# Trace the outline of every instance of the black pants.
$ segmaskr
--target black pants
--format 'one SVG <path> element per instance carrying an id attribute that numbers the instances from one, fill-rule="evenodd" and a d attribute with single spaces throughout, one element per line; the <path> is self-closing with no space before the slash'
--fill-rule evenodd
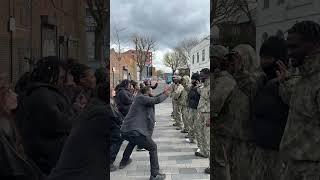
<path id="1" fill-rule="evenodd" d="M 150 138 L 152 137 L 147 137 L 143 135 L 136 131 L 130 131 L 132 132 L 123 133 L 122 136 L 125 140 L 129 141 L 129 143 L 126 148 L 123 154 L 123 157 L 121 161 L 124 162 L 128 161 L 130 157 L 135 146 L 137 145 L 140 147 L 144 148 L 149 151 L 150 158 L 151 174 L 152 175 L 154 176 L 158 174 L 159 172 L 159 166 L 157 150 L 157 146 L 155 142 Z"/>
<path id="2" fill-rule="evenodd" d="M 114 163 L 115 160 L 120 149 L 123 142 L 123 140 L 120 135 L 120 128 L 119 130 L 111 132 L 110 143 L 110 164 Z"/>

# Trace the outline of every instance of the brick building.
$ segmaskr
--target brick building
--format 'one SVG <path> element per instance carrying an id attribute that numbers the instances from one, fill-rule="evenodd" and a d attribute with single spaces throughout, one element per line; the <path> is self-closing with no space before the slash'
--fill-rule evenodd
<path id="1" fill-rule="evenodd" d="M 134 51 L 130 50 L 120 54 L 120 57 L 119 55 L 114 49 L 110 49 L 110 70 L 111 68 L 110 75 L 110 80 L 112 84 L 116 85 L 120 81 L 124 79 L 137 80 L 137 64 L 135 58 L 136 55 Z"/>
<path id="2" fill-rule="evenodd" d="M 68 57 L 79 59 L 82 62 L 86 63 L 87 59 L 86 50 L 85 21 L 85 2 L 77 0 L 35 0 L 10 0 L 8 1 L 3 1 L 0 7 L 0 22 L 2 25 L 0 28 L 0 72 L 4 72 L 8 74 L 11 79 L 14 83 L 21 74 L 30 69 L 31 64 L 41 57 L 50 56 L 57 56 L 61 59 Z"/>

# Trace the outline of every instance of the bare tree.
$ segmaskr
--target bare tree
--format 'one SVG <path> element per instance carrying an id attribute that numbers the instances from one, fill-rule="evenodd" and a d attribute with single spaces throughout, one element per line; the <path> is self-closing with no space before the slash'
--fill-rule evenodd
<path id="1" fill-rule="evenodd" d="M 183 58 L 186 60 L 185 64 L 186 64 L 188 68 L 190 68 L 190 64 L 189 63 L 191 59 L 191 52 L 192 48 L 198 44 L 199 42 L 199 40 L 197 38 L 193 37 L 194 38 L 189 38 L 185 39 L 178 43 L 178 47 L 177 45 L 176 50 L 178 50 L 179 54 L 180 52 L 182 56 L 186 56 Z"/>
<path id="2" fill-rule="evenodd" d="M 257 5 L 257 0 L 214 0 L 211 4 L 210 11 L 211 15 L 210 16 L 211 23 L 211 27 L 220 23 L 224 22 L 233 21 L 237 21 L 237 18 L 239 18 L 241 14 L 245 14 L 251 23 L 254 23 L 252 15 L 252 12 L 256 9 Z"/>
<path id="3" fill-rule="evenodd" d="M 150 53 L 155 50 L 156 45 L 156 41 L 152 36 L 146 35 L 134 34 L 132 37 L 132 41 L 135 46 L 135 59 L 139 68 L 140 78 L 141 81 L 142 77 L 142 73 L 145 67 L 147 61 L 150 56 Z"/>
<path id="4" fill-rule="evenodd" d="M 119 34 L 127 28 L 119 28 L 115 25 L 112 27 L 114 27 L 113 30 L 113 34 L 112 38 L 113 44 L 117 46 L 116 54 L 116 58 L 118 62 L 118 68 L 120 72 L 121 67 L 120 69 L 120 62 L 122 58 L 122 49 L 121 49 L 123 44 L 122 43 L 120 36 L 121 35 Z M 121 74 L 119 73 L 119 79 L 121 79 Z"/>
<path id="5" fill-rule="evenodd" d="M 164 65 L 172 69 L 172 74 L 175 74 L 177 70 L 185 65 L 186 61 L 186 60 L 185 56 L 181 53 L 179 49 L 174 49 L 174 51 L 172 52 L 166 53 L 164 57 Z"/>
<path id="6" fill-rule="evenodd" d="M 110 1 L 102 0 L 84 0 L 87 4 L 89 11 L 91 15 L 95 21 L 96 25 L 95 30 L 95 59 L 100 61 L 103 66 L 107 63 L 105 61 L 104 63 L 103 51 L 104 35 L 107 29 L 107 24 L 109 24 L 108 17 L 109 17 L 109 13 Z"/>

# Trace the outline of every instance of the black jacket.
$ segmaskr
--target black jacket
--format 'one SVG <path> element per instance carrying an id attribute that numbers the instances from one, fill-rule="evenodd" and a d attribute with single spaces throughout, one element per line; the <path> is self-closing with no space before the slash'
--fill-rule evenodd
<path id="1" fill-rule="evenodd" d="M 45 178 L 44 174 L 41 171 L 34 163 L 25 156 L 21 150 L 19 151 L 17 146 L 16 139 L 16 135 L 14 129 L 10 126 L 8 126 L 6 131 L 2 125 L 0 128 L 0 179 L 7 180 L 44 180 Z M 5 119 L 0 119 L 1 123 L 9 120 Z"/>
<path id="2" fill-rule="evenodd" d="M 282 100 L 278 93 L 279 89 L 279 83 L 274 80 L 271 80 L 264 85 L 258 92 L 254 101 L 253 117 L 254 119 L 254 135 L 256 144 L 261 147 L 268 149 L 278 150 L 284 130 L 286 124 L 288 113 L 289 108 Z"/>
<path id="3" fill-rule="evenodd" d="M 33 83 L 27 90 L 19 105 L 17 112 L 17 124 L 19 131 L 20 131 L 25 152 L 41 169 L 45 174 L 49 174 L 51 170 L 56 164 L 59 157 L 65 141 L 69 134 L 72 126 L 71 120 L 72 116 L 72 112 L 71 105 L 68 98 L 60 91 L 51 85 L 39 83 Z"/>
<path id="4" fill-rule="evenodd" d="M 108 165 L 109 147 L 110 128 L 109 121 L 110 107 L 105 103 L 97 99 L 93 98 L 83 112 L 78 116 L 70 135 L 66 142 L 57 165 L 53 170 L 48 179 L 49 180 L 103 180 L 108 179 L 109 172 L 106 166 Z"/>
<path id="5" fill-rule="evenodd" d="M 199 103 L 200 97 L 200 95 L 197 90 L 197 87 L 195 87 L 192 85 L 188 94 L 188 106 L 193 109 L 197 109 Z"/>
<path id="6" fill-rule="evenodd" d="M 123 116 L 125 117 L 129 111 L 130 108 L 134 98 L 133 94 L 127 89 L 125 88 L 121 88 L 117 91 L 116 96 L 116 101 L 118 110 L 122 113 Z"/>

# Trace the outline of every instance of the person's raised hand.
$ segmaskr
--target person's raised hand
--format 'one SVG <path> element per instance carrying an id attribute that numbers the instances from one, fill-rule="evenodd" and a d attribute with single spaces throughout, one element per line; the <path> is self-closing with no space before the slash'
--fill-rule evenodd
<path id="1" fill-rule="evenodd" d="M 289 74 L 288 68 L 282 61 L 278 61 L 276 62 L 279 68 L 280 69 L 276 71 L 278 80 L 281 82 L 282 81 L 284 81 Z"/>
<path id="2" fill-rule="evenodd" d="M 170 86 L 166 85 L 164 88 L 164 93 L 167 95 L 169 95 L 171 91 L 171 90 Z"/>

